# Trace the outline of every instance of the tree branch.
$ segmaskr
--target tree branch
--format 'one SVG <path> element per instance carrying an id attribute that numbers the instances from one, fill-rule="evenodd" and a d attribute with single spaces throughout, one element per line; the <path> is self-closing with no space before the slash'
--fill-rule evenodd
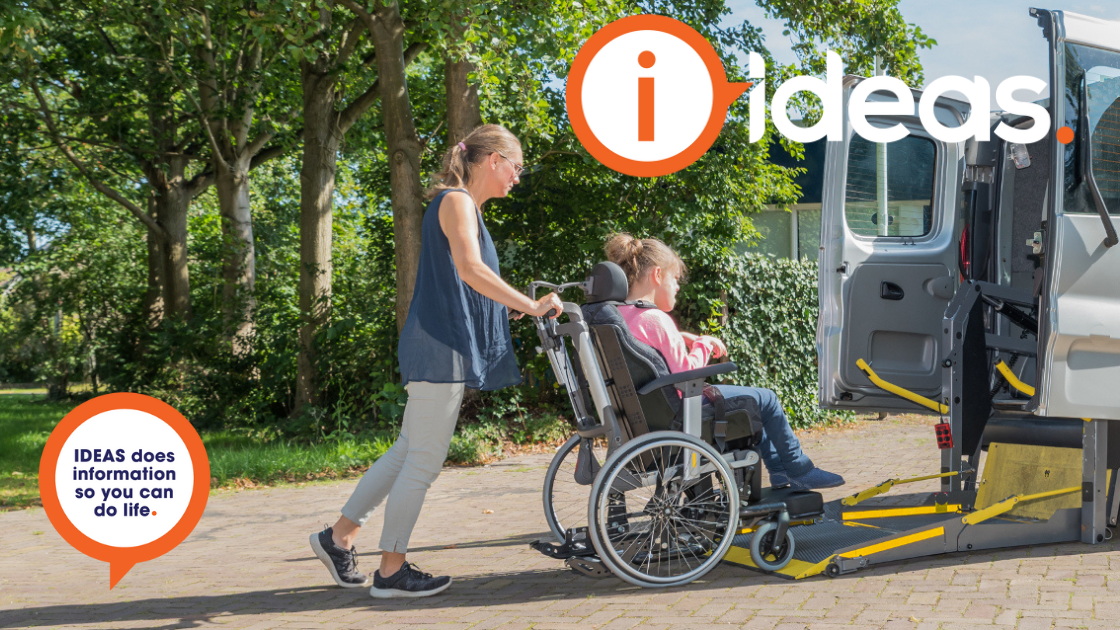
<path id="1" fill-rule="evenodd" d="M 343 37 L 335 63 L 336 67 L 341 67 L 347 62 L 355 50 L 363 33 L 367 30 L 361 19 L 355 18 L 347 28 L 347 30 Z"/>
<path id="2" fill-rule="evenodd" d="M 254 156 L 270 141 L 273 136 L 273 132 L 262 132 L 250 142 L 245 150 L 247 155 Z"/>
<path id="3" fill-rule="evenodd" d="M 360 19 L 372 33 L 376 26 L 377 18 L 362 6 L 353 0 L 338 0 L 341 5 L 346 7 Z"/>
<path id="4" fill-rule="evenodd" d="M 50 114 L 47 104 L 39 89 L 37 80 L 29 80 L 33 92 L 39 104 L 49 131 L 56 145 L 63 154 L 96 189 L 107 197 L 115 201 L 129 211 L 149 229 L 164 241 L 169 241 L 169 235 L 159 224 L 140 208 L 119 193 L 96 178 L 88 168 L 62 140 L 54 121 Z"/>
<path id="5" fill-rule="evenodd" d="M 156 61 L 165 67 L 182 92 L 197 110 L 201 126 L 205 131 L 210 142 L 214 159 L 220 167 L 228 169 L 229 165 L 224 158 L 217 139 L 214 135 L 211 125 L 206 115 L 206 111 L 182 81 L 168 60 L 169 56 L 163 44 L 155 39 L 142 25 L 135 24 L 147 38 L 160 50 L 161 58 Z M 197 80 L 201 91 L 205 83 L 201 80 Z"/>
<path id="6" fill-rule="evenodd" d="M 369 87 L 348 106 L 340 114 L 338 125 L 342 133 L 346 133 L 351 126 L 379 99 L 379 80 L 375 80 Z M 410 44 L 404 53 L 404 63 L 406 69 L 427 47 L 427 43 L 417 43 Z"/>
<path id="7" fill-rule="evenodd" d="M 186 189 L 189 195 L 192 200 L 204 192 L 215 180 L 215 175 L 212 170 L 208 170 L 196 175 L 187 182 Z"/>
<path id="8" fill-rule="evenodd" d="M 263 149 L 254 155 L 250 163 L 250 170 L 255 168 L 266 162 L 284 155 L 292 148 L 292 145 L 275 145 Z M 293 139 L 296 143 L 301 140 L 305 129 L 301 128 L 293 134 Z"/>

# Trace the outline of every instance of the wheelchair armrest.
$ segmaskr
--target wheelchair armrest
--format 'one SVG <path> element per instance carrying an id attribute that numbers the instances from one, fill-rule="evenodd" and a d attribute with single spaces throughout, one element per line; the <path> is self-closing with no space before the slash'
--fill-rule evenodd
<path id="1" fill-rule="evenodd" d="M 638 390 L 639 395 L 645 395 L 664 386 L 682 384 L 680 388 L 685 398 L 701 395 L 703 387 L 703 383 L 707 378 L 736 370 L 737 366 L 731 362 L 708 365 L 702 368 L 675 373 L 660 377 L 649 382 Z"/>

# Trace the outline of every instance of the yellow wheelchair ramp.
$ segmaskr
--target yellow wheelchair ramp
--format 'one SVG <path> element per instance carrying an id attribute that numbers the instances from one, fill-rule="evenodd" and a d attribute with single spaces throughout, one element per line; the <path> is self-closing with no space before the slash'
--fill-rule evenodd
<path id="1" fill-rule="evenodd" d="M 824 573 L 838 555 L 855 558 L 914 546 L 915 555 L 926 555 L 928 549 L 941 553 L 948 541 L 943 523 L 960 523 L 959 506 L 933 505 L 931 494 L 914 495 L 910 506 L 899 505 L 896 499 L 889 504 L 846 506 L 837 500 L 825 504 L 822 519 L 812 524 L 792 526 L 790 530 L 795 540 L 794 557 L 787 566 L 773 575 L 789 579 L 801 579 Z M 723 561 L 750 569 L 759 570 L 751 558 L 749 547 L 753 533 L 738 534 Z M 957 527 L 951 527 L 953 548 L 955 552 Z"/>

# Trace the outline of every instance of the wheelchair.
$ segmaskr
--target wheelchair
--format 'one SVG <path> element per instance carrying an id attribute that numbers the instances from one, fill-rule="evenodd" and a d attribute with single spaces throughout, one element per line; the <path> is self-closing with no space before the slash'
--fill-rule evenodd
<path id="1" fill-rule="evenodd" d="M 527 290 L 533 299 L 541 288 L 560 293 L 578 287 L 586 298 L 582 305 L 564 301 L 561 317 L 534 317 L 540 344 L 537 350 L 546 354 L 557 381 L 568 392 L 577 431 L 555 454 L 546 474 L 542 494 L 545 517 L 554 538 L 535 541 L 531 547 L 561 561 L 580 574 L 595 577 L 614 576 L 642 588 L 684 585 L 707 574 L 724 558 L 737 534 L 752 532 L 750 554 L 757 566 L 768 571 L 779 571 L 793 558 L 795 542 L 790 525 L 812 523 L 824 513 L 820 493 L 762 488 L 759 446 L 763 432 L 756 409 L 728 409 L 714 391 L 708 395 L 716 404 L 702 405 L 706 379 L 736 370 L 733 362 L 671 374 L 661 354 L 632 335 L 617 308 L 625 303 L 629 287 L 623 270 L 611 262 L 598 263 L 584 281 L 557 285 L 537 280 Z M 737 434 L 728 434 L 728 426 L 739 427 Z"/>

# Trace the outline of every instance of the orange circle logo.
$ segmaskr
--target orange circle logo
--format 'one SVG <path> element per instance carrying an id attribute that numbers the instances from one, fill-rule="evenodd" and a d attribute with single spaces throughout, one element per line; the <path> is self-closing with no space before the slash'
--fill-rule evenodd
<path id="1" fill-rule="evenodd" d="M 708 41 L 691 27 L 675 19 L 654 15 L 638 15 L 617 20 L 600 29 L 585 43 L 573 61 L 566 88 L 566 103 L 570 121 L 577 137 L 592 156 L 613 170 L 629 175 L 651 177 L 669 174 L 690 166 L 710 148 L 722 128 L 728 108 L 752 83 L 728 83 L 722 62 Z"/>
<path id="2" fill-rule="evenodd" d="M 183 541 L 196 526 L 207 504 L 210 482 L 210 466 L 204 446 L 193 426 L 171 406 L 152 397 L 131 393 L 115 393 L 97 397 L 75 408 L 59 423 L 49 437 L 40 460 L 39 483 L 44 510 L 58 533 L 79 552 L 110 564 L 110 590 L 135 564 L 162 556 Z"/>

